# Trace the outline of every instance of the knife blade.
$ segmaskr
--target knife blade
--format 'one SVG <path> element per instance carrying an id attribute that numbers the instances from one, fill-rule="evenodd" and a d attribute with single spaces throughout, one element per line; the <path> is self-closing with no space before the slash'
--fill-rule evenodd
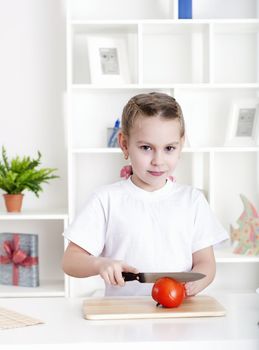
<path id="1" fill-rule="evenodd" d="M 137 274 L 136 274 L 129 272 L 122 272 L 122 276 L 123 276 L 125 282 L 132 281 L 136 280 L 141 283 L 152 283 L 156 282 L 157 279 L 164 277 L 168 277 L 176 280 L 180 282 L 186 282 L 195 281 L 203 278 L 207 275 L 201 274 L 203 273 L 191 272 L 174 272 L 168 273 L 170 272 L 150 273 L 145 273 L 141 272 Z"/>

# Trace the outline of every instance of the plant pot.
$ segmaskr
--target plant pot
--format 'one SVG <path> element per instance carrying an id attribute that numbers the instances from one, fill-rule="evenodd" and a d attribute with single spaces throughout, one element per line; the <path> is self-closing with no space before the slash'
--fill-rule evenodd
<path id="1" fill-rule="evenodd" d="M 3 194 L 7 211 L 10 212 L 20 212 L 21 210 L 23 198 L 24 195 L 22 194 Z"/>

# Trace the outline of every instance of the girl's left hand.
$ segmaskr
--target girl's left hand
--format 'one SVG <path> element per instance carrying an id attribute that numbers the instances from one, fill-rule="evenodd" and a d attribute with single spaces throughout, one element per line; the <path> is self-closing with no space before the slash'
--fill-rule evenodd
<path id="1" fill-rule="evenodd" d="M 185 283 L 185 288 L 186 296 L 193 296 L 200 292 L 204 287 L 203 285 L 203 281 L 197 281 L 193 282 L 189 282 Z"/>

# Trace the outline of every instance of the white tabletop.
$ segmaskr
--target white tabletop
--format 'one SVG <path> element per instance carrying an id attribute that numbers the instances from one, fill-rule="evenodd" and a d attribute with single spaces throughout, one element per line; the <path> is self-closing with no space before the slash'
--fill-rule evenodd
<path id="1" fill-rule="evenodd" d="M 91 345 L 91 350 L 102 347 L 115 349 L 143 348 L 156 349 L 158 345 L 160 349 L 199 349 L 209 346 L 209 350 L 218 349 L 222 350 L 231 348 L 235 345 L 235 350 L 247 349 L 252 350 L 259 350 L 259 344 L 259 294 L 223 294 L 213 295 L 226 309 L 226 316 L 218 317 L 187 318 L 173 319 L 117 320 L 93 321 L 85 320 L 82 315 L 82 305 L 83 299 L 47 298 L 6 298 L 0 299 L 0 307 L 4 307 L 44 321 L 44 324 L 13 329 L 0 330 L 0 349 L 44 349 L 55 343 L 55 349 L 87 349 L 85 345 Z"/>

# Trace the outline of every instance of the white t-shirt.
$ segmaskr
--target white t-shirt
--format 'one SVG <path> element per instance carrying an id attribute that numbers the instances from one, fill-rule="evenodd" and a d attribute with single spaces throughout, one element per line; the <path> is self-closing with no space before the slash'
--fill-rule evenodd
<path id="1" fill-rule="evenodd" d="M 171 181 L 167 181 L 164 187 L 151 193 L 135 186 L 130 178 L 100 188 L 91 195 L 77 217 L 64 233 L 65 237 L 95 256 L 102 256 L 124 261 L 128 264 L 134 266 L 141 272 L 167 272 L 190 271 L 192 267 L 192 254 L 203 248 L 214 245 L 229 238 L 228 234 L 223 228 L 211 210 L 202 192 L 190 186 L 181 185 Z M 111 286 L 106 285 L 106 295 L 149 295 L 153 284 L 145 284 L 135 281 L 125 283 L 125 287 Z"/>

